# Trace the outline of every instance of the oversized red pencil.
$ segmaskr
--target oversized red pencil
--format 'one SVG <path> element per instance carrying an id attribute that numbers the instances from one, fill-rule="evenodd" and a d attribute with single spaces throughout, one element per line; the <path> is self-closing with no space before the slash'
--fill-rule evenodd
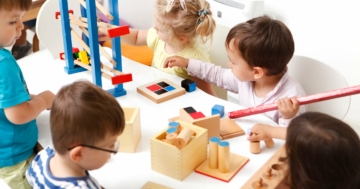
<path id="1" fill-rule="evenodd" d="M 340 89 L 311 95 L 297 98 L 299 102 L 300 105 L 308 104 L 327 100 L 356 94 L 360 94 L 360 85 L 356 85 L 358 86 L 354 86 Z M 236 118 L 243 117 L 251 115 L 263 113 L 268 111 L 277 110 L 278 108 L 276 103 L 270 103 L 272 104 L 267 104 L 250 108 L 234 111 L 228 113 L 229 118 Z"/>

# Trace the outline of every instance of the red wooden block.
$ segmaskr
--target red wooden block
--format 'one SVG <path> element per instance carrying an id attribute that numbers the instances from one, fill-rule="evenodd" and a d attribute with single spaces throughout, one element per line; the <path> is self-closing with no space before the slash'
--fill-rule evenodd
<path id="1" fill-rule="evenodd" d="M 61 51 L 60 55 L 59 55 L 61 60 L 64 60 L 64 56 L 65 58 L 64 54 L 66 53 L 62 52 Z"/>
<path id="2" fill-rule="evenodd" d="M 120 84 L 127 82 L 133 81 L 132 80 L 132 74 L 130 73 L 126 74 L 123 74 L 112 77 L 112 83 L 113 85 Z"/>
<path id="3" fill-rule="evenodd" d="M 190 114 L 189 114 L 193 119 L 197 119 L 205 117 L 205 115 L 201 112 L 195 112 Z"/>
<path id="4" fill-rule="evenodd" d="M 60 11 L 56 11 L 58 12 L 55 12 L 55 17 L 57 20 L 60 14 Z M 68 10 L 68 14 L 69 13 L 73 14 L 73 10 Z"/>
<path id="5" fill-rule="evenodd" d="M 75 47 L 72 48 L 72 53 L 80 52 L 79 51 L 79 49 Z"/>
<path id="6" fill-rule="evenodd" d="M 59 14 L 60 16 L 60 11 L 56 11 L 58 12 L 55 12 L 55 18 L 58 19 Z"/>
<path id="7" fill-rule="evenodd" d="M 108 30 L 108 35 L 111 39 L 112 38 L 128 34 L 130 33 L 129 26 L 118 26 L 120 27 L 113 28 Z"/>
<path id="8" fill-rule="evenodd" d="M 155 84 L 147 87 L 146 88 L 154 92 L 155 91 L 162 89 L 159 85 Z"/>

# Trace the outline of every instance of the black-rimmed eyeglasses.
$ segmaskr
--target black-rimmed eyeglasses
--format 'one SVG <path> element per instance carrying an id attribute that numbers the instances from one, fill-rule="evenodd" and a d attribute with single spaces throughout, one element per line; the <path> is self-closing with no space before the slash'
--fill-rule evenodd
<path id="1" fill-rule="evenodd" d="M 90 148 L 103 151 L 109 152 L 115 154 L 117 153 L 120 146 L 120 143 L 117 139 L 114 144 L 114 150 L 110 150 L 97 147 L 89 145 L 83 144 L 79 144 L 75 146 L 71 147 L 67 149 L 68 151 L 74 149 L 76 147 L 81 146 Z"/>

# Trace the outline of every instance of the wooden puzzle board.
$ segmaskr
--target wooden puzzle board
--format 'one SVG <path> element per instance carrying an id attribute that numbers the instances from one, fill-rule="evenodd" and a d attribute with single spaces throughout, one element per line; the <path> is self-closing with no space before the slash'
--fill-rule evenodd
<path id="1" fill-rule="evenodd" d="M 173 189 L 153 182 L 149 181 L 140 189 Z"/>
<path id="2" fill-rule="evenodd" d="M 244 130 L 231 119 L 229 118 L 223 118 L 221 119 L 220 120 L 220 134 L 222 138 L 222 139 L 226 139 L 233 138 L 233 137 L 245 135 L 245 134 Z"/>
<path id="3" fill-rule="evenodd" d="M 160 79 L 150 83 L 137 87 L 137 92 L 156 103 L 160 103 L 171 99 L 177 97 L 186 93 L 185 89 L 178 85 L 166 79 Z"/>
<path id="4" fill-rule="evenodd" d="M 249 160 L 250 159 L 239 155 L 230 153 L 230 171 L 227 173 L 223 173 L 219 171 L 217 170 L 219 169 L 211 169 L 209 166 L 209 159 L 207 159 L 199 166 L 195 169 L 195 172 L 209 176 L 226 182 L 229 182 L 235 175 Z"/>
<path id="5" fill-rule="evenodd" d="M 285 155 L 285 150 L 284 145 L 283 145 L 254 175 L 240 188 L 243 189 L 288 189 L 288 188 L 285 184 L 284 186 L 283 180 L 285 176 L 284 173 L 284 169 L 286 169 L 286 165 L 284 163 L 280 162 L 279 161 L 279 157 L 284 157 Z M 265 185 L 261 187 L 257 186 L 254 187 L 254 183 L 256 184 L 261 177 L 262 179 L 262 183 Z M 272 176 L 267 176 L 267 172 L 269 168 L 271 168 L 272 167 L 276 169 L 272 169 Z"/>

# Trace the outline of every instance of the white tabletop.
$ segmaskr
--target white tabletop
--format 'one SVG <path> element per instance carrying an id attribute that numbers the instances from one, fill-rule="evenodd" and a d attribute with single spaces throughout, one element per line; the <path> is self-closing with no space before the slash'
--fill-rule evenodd
<path id="1" fill-rule="evenodd" d="M 132 107 L 140 107 L 142 136 L 135 153 L 119 153 L 111 158 L 108 163 L 98 170 L 91 171 L 91 175 L 97 179 L 105 188 L 110 189 L 126 188 L 127 189 L 140 188 L 148 181 L 155 182 L 173 188 L 239 188 L 269 159 L 284 142 L 280 140 L 275 140 L 275 147 L 269 149 L 265 148 L 265 143 L 261 143 L 262 150 L 260 154 L 251 154 L 249 150 L 249 141 L 246 140 L 246 135 L 226 140 L 230 143 L 230 152 L 250 158 L 250 160 L 234 177 L 230 182 L 224 182 L 193 172 L 181 182 L 172 178 L 151 170 L 150 149 L 150 138 L 162 130 L 167 127 L 168 118 L 179 116 L 179 109 L 190 106 L 203 113 L 207 116 L 211 115 L 211 109 L 214 104 L 224 105 L 226 113 L 243 108 L 238 105 L 209 95 L 200 90 L 192 92 L 162 103 L 156 104 L 138 93 L 137 94 L 136 87 L 146 84 L 158 79 L 166 78 L 180 85 L 182 79 L 176 76 L 167 74 L 156 69 L 133 62 L 127 58 L 123 58 L 123 73 L 132 73 L 134 81 L 123 84 L 128 94 L 117 98 L 118 102 L 123 106 Z M 64 85 L 79 79 L 86 79 L 92 81 L 91 72 L 83 72 L 71 75 L 67 75 L 64 71 L 65 62 L 58 59 L 53 61 L 50 52 L 46 50 L 43 50 L 18 61 L 19 64 L 23 71 L 30 93 L 35 94 L 39 93 L 45 90 L 50 90 L 55 93 Z M 49 124 L 49 111 L 44 111 L 37 119 L 39 130 L 39 142 L 44 146 L 52 145 Z M 244 130 L 259 122 L 275 125 L 276 123 L 262 115 L 254 115 L 235 120 Z M 103 88 L 108 89 L 113 88 L 110 82 L 103 78 Z"/>

